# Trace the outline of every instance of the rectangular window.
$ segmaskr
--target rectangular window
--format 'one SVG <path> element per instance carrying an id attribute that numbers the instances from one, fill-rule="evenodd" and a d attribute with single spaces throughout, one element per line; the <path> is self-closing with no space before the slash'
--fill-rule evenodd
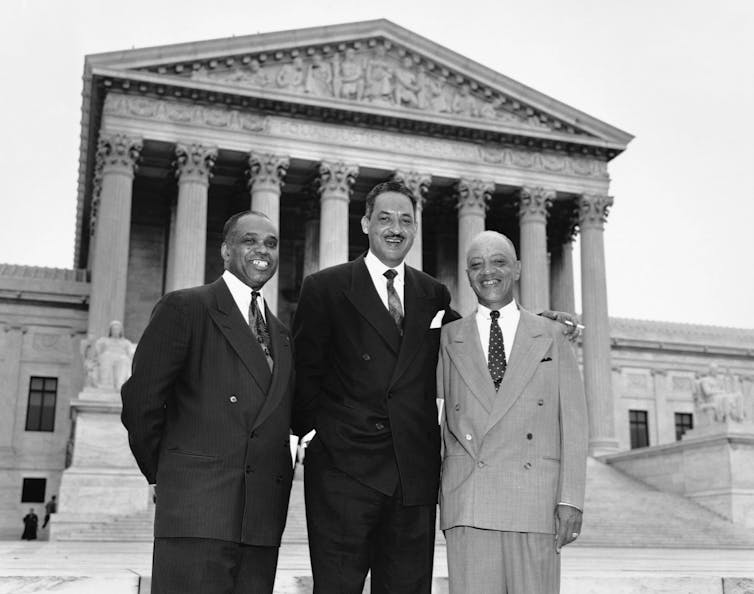
<path id="1" fill-rule="evenodd" d="M 24 478 L 23 481 L 21 503 L 45 503 L 46 480 L 45 478 Z"/>
<path id="2" fill-rule="evenodd" d="M 639 410 L 629 410 L 630 435 L 631 445 L 631 449 L 649 446 L 648 415 L 647 411 Z"/>
<path id="3" fill-rule="evenodd" d="M 675 421 L 675 427 L 676 441 L 680 440 L 686 431 L 693 429 L 693 413 L 674 413 Z"/>
<path id="4" fill-rule="evenodd" d="M 57 396 L 57 386 L 58 382 L 57 378 L 31 376 L 30 380 L 26 422 L 26 431 L 41 431 L 50 432 L 54 431 L 55 419 L 55 412 Z"/>

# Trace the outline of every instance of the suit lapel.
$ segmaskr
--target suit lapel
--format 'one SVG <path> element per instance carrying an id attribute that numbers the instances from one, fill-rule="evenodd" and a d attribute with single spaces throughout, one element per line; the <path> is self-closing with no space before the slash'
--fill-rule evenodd
<path id="1" fill-rule="evenodd" d="M 446 348 L 450 357 L 464 382 L 472 393 L 488 413 L 492 412 L 496 397 L 493 383 L 485 359 L 476 322 L 476 314 L 474 313 L 464 318 L 457 326 L 458 331 Z"/>
<path id="2" fill-rule="evenodd" d="M 251 330 L 241 314 L 224 280 L 220 278 L 212 284 L 212 290 L 215 296 L 215 305 L 208 308 L 209 314 L 226 339 L 231 345 L 261 390 L 266 394 L 271 378 L 271 373 L 264 354 L 256 340 Z"/>
<path id="3" fill-rule="evenodd" d="M 531 379 L 543 356 L 551 346 L 552 339 L 543 332 L 534 315 L 522 309 L 512 351 L 508 359 L 507 368 L 490 416 L 487 431 L 500 421 L 521 395 L 523 390 Z"/>
<path id="4" fill-rule="evenodd" d="M 274 364 L 271 383 L 265 401 L 254 422 L 252 429 L 258 427 L 273 412 L 285 395 L 286 391 L 286 383 L 290 380 L 292 364 L 292 355 L 289 335 L 278 319 L 266 308 L 266 319 L 272 343 L 272 353 L 274 357 Z"/>
<path id="5" fill-rule="evenodd" d="M 394 322 L 375 289 L 374 285 L 362 256 L 352 262 L 352 278 L 350 290 L 345 294 L 356 309 L 369 323 L 396 354 L 400 350 L 401 338 Z"/>
<path id="6" fill-rule="evenodd" d="M 404 299 L 404 325 L 398 360 L 393 375 L 391 384 L 395 382 L 406 370 L 424 341 L 432 319 L 436 312 L 427 306 L 427 297 L 419 284 L 416 272 L 406 265 L 405 270 Z"/>

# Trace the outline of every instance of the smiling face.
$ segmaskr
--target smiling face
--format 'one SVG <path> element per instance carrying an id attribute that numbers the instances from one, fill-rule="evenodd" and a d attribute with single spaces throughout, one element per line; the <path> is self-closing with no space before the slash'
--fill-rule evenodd
<path id="1" fill-rule="evenodd" d="M 515 282 L 519 279 L 521 266 L 517 259 L 515 249 L 509 240 L 503 235 L 493 231 L 485 231 L 476 236 L 472 242 L 467 252 L 467 275 L 471 286 L 477 296 L 479 303 L 491 309 L 497 310 L 510 303 L 513 297 L 513 289 Z"/>
<path id="2" fill-rule="evenodd" d="M 381 193 L 375 198 L 374 205 L 369 217 L 365 216 L 361 219 L 362 231 L 369 236 L 369 248 L 379 260 L 387 266 L 392 268 L 399 265 L 404 259 L 413 244 L 416 231 L 413 202 L 406 195 L 395 191 L 387 191 Z"/>
<path id="3" fill-rule="evenodd" d="M 242 216 L 238 219 L 228 233 L 221 247 L 221 253 L 224 263 L 224 267 L 252 289 L 260 289 L 274 274 L 278 265 L 279 247 L 279 240 L 276 228 L 270 220 L 262 216 L 251 213 Z"/>

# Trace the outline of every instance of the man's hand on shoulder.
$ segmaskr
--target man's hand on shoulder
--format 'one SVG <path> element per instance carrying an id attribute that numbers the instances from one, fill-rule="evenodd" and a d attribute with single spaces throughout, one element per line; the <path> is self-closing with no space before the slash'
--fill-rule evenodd
<path id="1" fill-rule="evenodd" d="M 574 342 L 581 336 L 584 326 L 579 323 L 578 317 L 574 314 L 565 312 L 548 310 L 543 310 L 539 315 L 558 322 L 565 326 L 563 332 L 571 342 Z"/>
<path id="2" fill-rule="evenodd" d="M 562 547 L 576 540 L 581 532 L 582 524 L 582 511 L 579 509 L 570 505 L 557 504 L 555 514 L 555 540 L 556 552 L 559 553 Z"/>

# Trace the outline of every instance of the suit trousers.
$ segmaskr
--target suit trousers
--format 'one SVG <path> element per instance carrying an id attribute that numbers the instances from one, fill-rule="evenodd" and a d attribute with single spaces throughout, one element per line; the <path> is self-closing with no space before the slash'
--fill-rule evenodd
<path id="1" fill-rule="evenodd" d="M 200 538 L 155 538 L 154 544 L 151 594 L 272 594 L 278 558 L 279 547 L 255 546 L 221 540 Z"/>
<path id="2" fill-rule="evenodd" d="M 447 550 L 449 585 L 449 594 L 558 594 L 560 579 L 560 555 L 555 552 L 554 534 L 495 531 L 463 526 L 457 526 L 445 531 Z"/>
<path id="3" fill-rule="evenodd" d="M 371 569 L 371 594 L 430 594 L 431 590 L 435 529 L 436 505 L 406 506 L 402 504 L 400 486 L 393 495 L 386 495 L 361 483 L 335 467 L 329 455 L 316 438 L 308 447 L 305 462 L 305 492 L 308 535 L 315 594 L 362 594 L 366 576 Z"/>

